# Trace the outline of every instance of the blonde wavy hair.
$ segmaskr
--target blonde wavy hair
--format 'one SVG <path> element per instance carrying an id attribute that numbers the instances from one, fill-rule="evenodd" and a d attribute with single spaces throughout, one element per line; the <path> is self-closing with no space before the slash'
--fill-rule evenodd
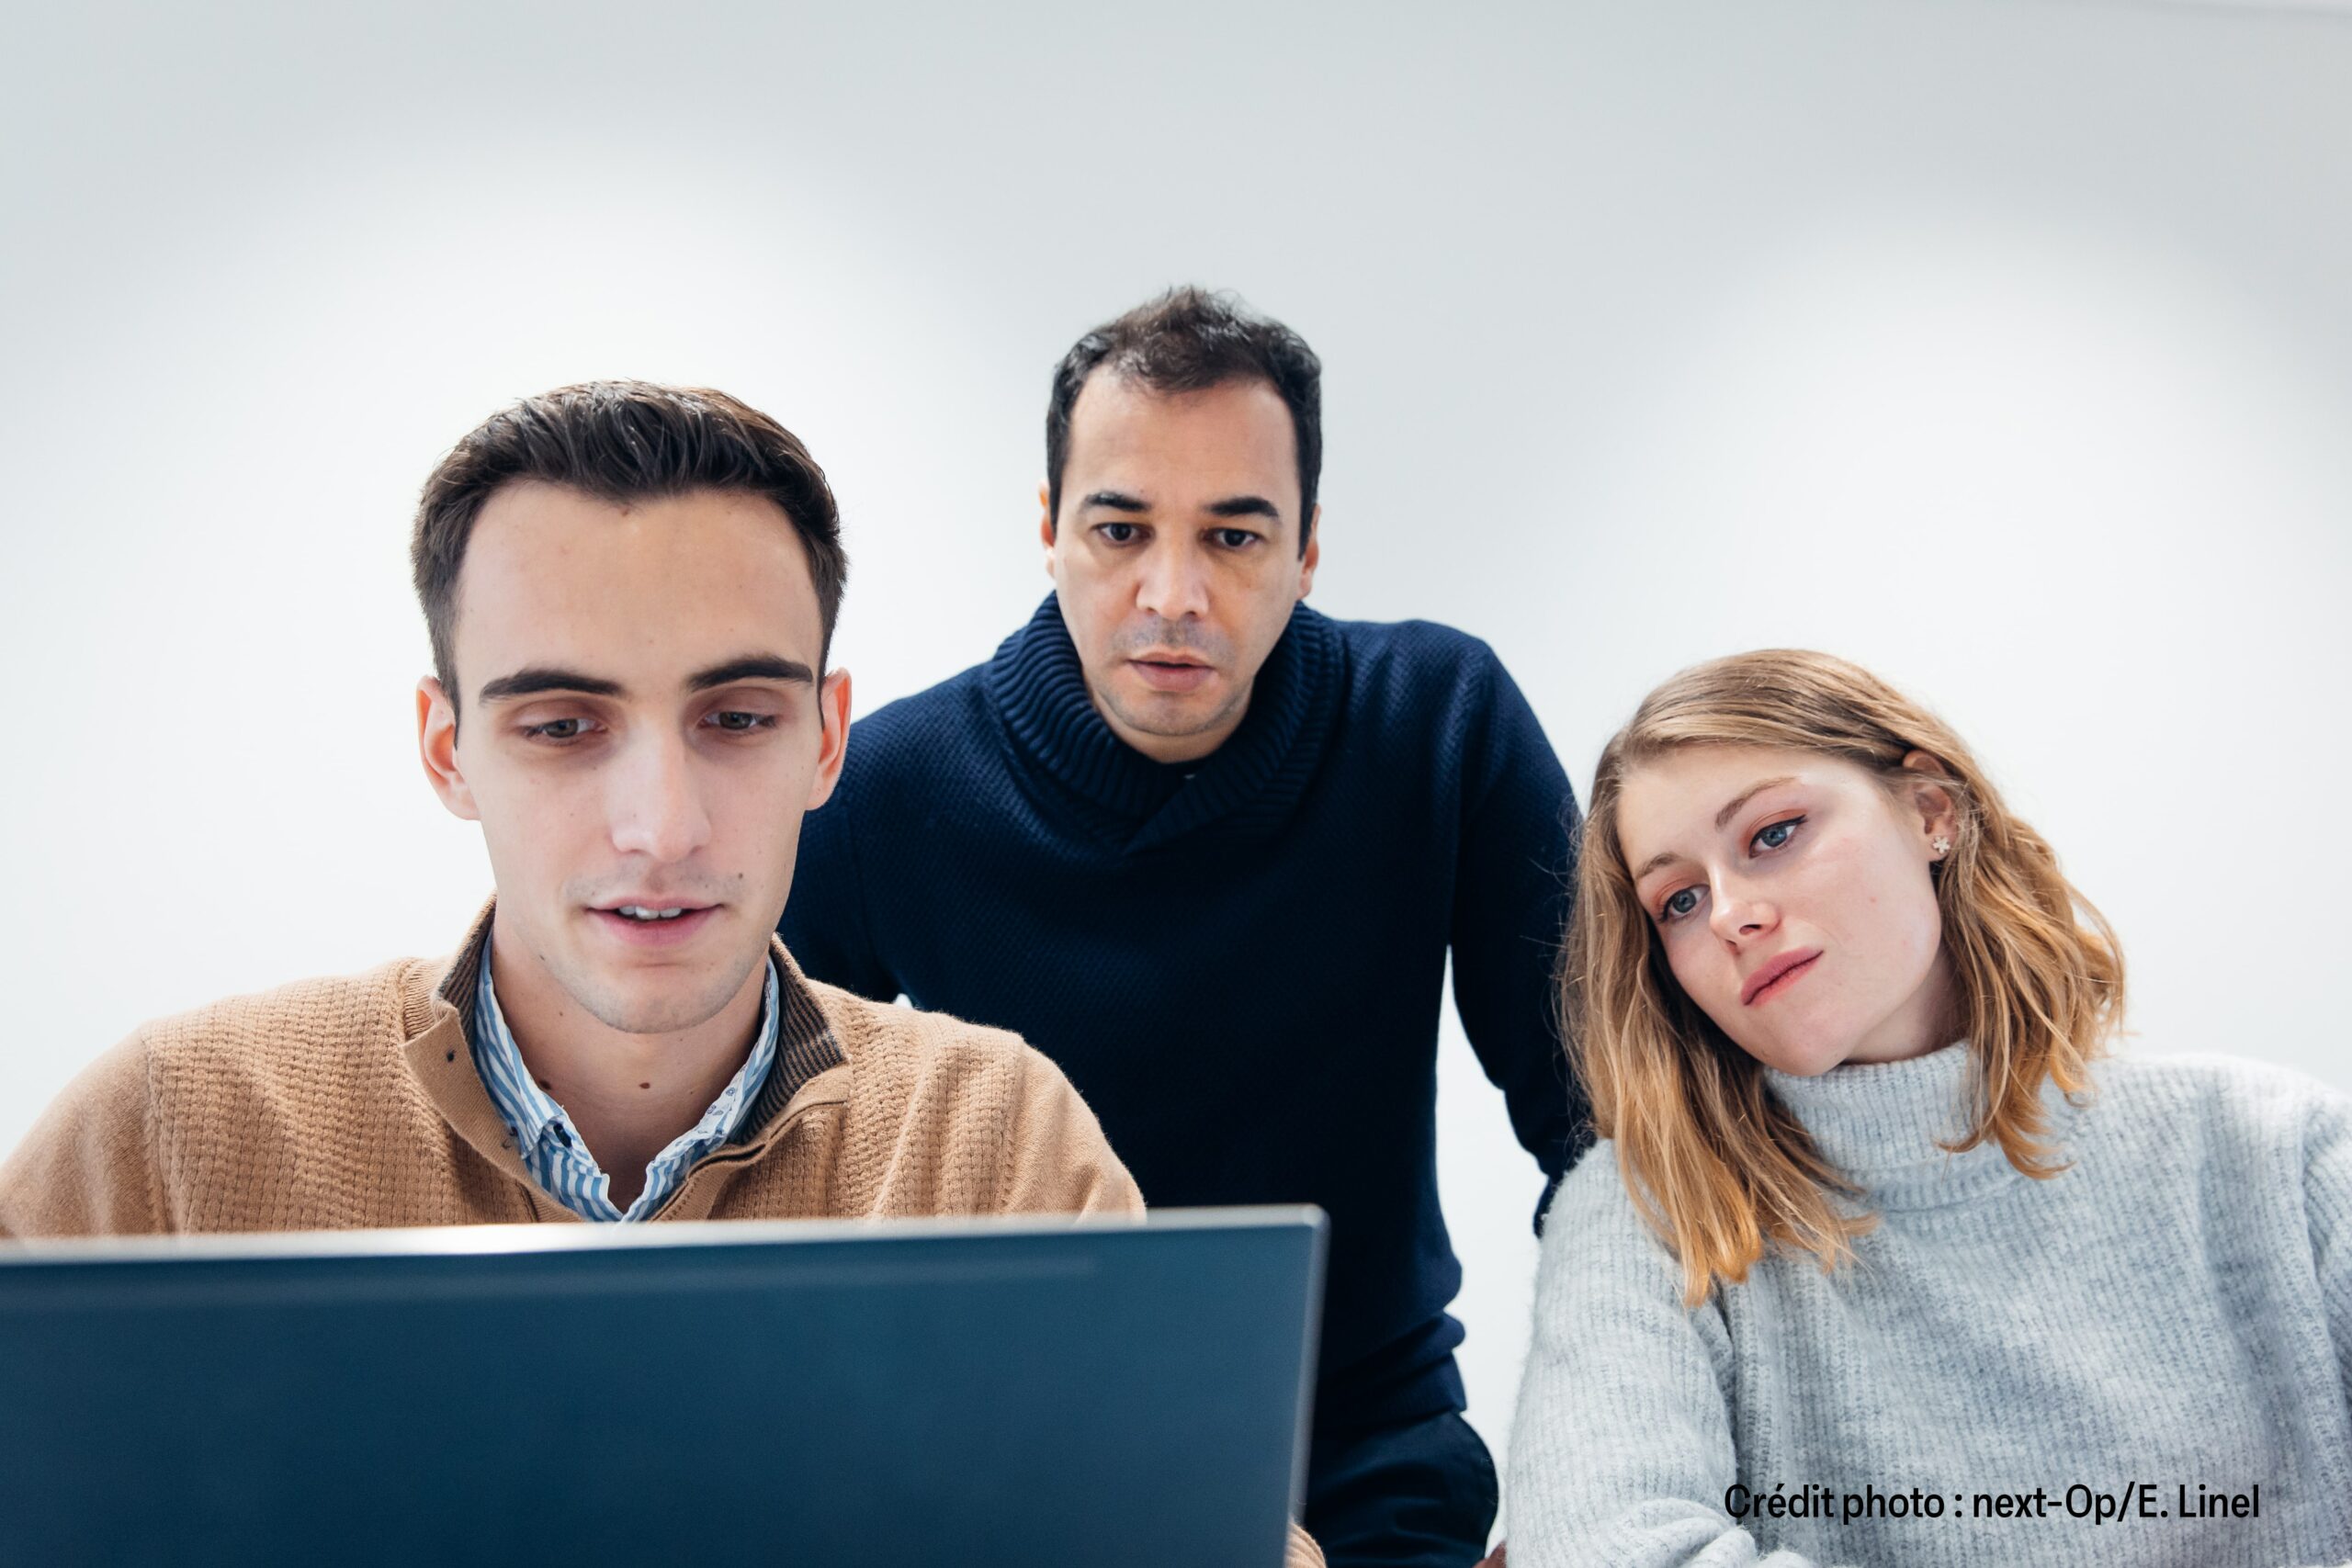
<path id="1" fill-rule="evenodd" d="M 1815 1254 L 1826 1271 L 1844 1260 L 1874 1217 L 1832 1195 L 1858 1196 L 1821 1157 L 1800 1122 L 1769 1091 L 1758 1066 L 1682 993 L 1635 888 L 1618 833 L 1618 807 L 1628 773 L 1662 754 L 1688 746 L 1750 746 L 1826 754 L 1861 766 L 1892 789 L 1931 781 L 1951 794 L 1958 821 L 1951 851 L 1934 869 L 1944 950 L 1960 1003 L 1956 1028 L 1972 1051 L 1975 1100 L 1971 1127 L 1953 1152 L 1996 1142 L 2020 1172 L 2043 1179 L 2060 1170 L 2040 1095 L 2046 1080 L 2075 1096 L 2087 1091 L 2086 1067 L 2120 1025 L 2124 1002 L 2123 959 L 2110 926 L 2064 877 L 2047 841 L 2010 812 L 1960 739 L 1936 716 L 1858 666 L 1819 652 L 1768 649 L 1686 669 L 1653 692 L 1603 750 L 1591 793 L 1561 984 L 1565 1032 L 1600 1135 L 1613 1140 L 1622 1174 L 1639 1209 L 1680 1260 L 1688 1305 L 1702 1303 L 1717 1280 L 1741 1281 L 1770 1240 Z M 1927 776 L 1902 767 L 1912 751 L 1927 752 L 1939 765 Z"/>

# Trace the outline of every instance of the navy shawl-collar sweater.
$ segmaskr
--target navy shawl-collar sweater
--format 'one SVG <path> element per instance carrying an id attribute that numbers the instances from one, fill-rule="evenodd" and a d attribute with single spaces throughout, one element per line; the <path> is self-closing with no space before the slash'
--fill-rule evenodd
<path id="1" fill-rule="evenodd" d="M 1182 767 L 1157 763 L 1118 740 L 1095 710 L 1054 597 L 988 662 L 854 722 L 837 794 L 808 819 L 781 934 L 809 975 L 856 991 L 1017 1031 L 1065 1068 L 1154 1206 L 1313 1201 L 1332 1216 L 1317 1430 L 1458 1409 L 1463 1393 L 1450 1356 L 1461 1331 L 1444 1311 L 1461 1282 L 1435 1190 L 1435 1046 L 1449 950 L 1464 1031 L 1505 1098 L 1517 1136 L 1555 1181 L 1587 1136 L 1553 1022 L 1552 975 L 1568 903 L 1576 807 L 1566 777 L 1525 700 L 1485 644 L 1442 626 L 1335 622 L 1300 604 L 1257 679 L 1243 723 L 1216 753 Z"/>

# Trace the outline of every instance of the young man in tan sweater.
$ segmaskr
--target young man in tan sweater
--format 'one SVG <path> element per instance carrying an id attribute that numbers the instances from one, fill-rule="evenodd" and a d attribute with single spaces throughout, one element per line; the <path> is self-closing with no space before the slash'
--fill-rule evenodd
<path id="1" fill-rule="evenodd" d="M 0 1235 L 397 1226 L 487 1222 L 1139 1211 L 1139 1191 L 1063 1074 L 1014 1035 L 869 1001 L 806 979 L 774 933 L 793 875 L 800 818 L 833 789 L 850 720 L 850 676 L 825 664 L 845 573 L 836 507 L 821 470 L 789 431 L 724 394 L 623 381 L 564 389 L 503 410 L 463 439 L 424 486 L 413 554 L 435 662 L 416 696 L 420 753 L 430 784 L 452 814 L 481 822 L 497 888 L 453 955 L 293 985 L 144 1026 L 76 1079 L 0 1169 Z"/>

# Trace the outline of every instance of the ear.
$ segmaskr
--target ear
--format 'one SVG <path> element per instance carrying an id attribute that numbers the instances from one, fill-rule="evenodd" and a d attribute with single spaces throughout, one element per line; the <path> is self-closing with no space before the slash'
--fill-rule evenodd
<path id="1" fill-rule="evenodd" d="M 1039 536 L 1045 557 L 1045 566 L 1049 578 L 1055 578 L 1054 552 L 1057 536 L 1056 521 L 1053 514 L 1051 490 L 1049 482 L 1041 480 L 1038 489 L 1040 521 Z"/>
<path id="2" fill-rule="evenodd" d="M 825 803 L 836 787 L 844 758 L 851 715 L 852 679 L 846 670 L 837 668 L 824 678 L 817 693 L 821 728 L 820 754 L 806 808 L 812 811 Z"/>
<path id="3" fill-rule="evenodd" d="M 1319 523 L 1321 507 L 1318 502 L 1307 519 L 1307 533 L 1306 547 L 1301 561 L 1297 599 L 1305 599 L 1311 591 L 1315 573 L 1319 563 L 1320 533 Z"/>
<path id="4" fill-rule="evenodd" d="M 1958 800 L 1951 787 L 1951 772 L 1942 761 L 1928 751 L 1915 749 L 1906 753 L 1900 765 L 1904 772 L 1915 776 L 1906 784 L 1906 796 L 1918 814 L 1921 825 L 1920 843 L 1931 861 L 1943 859 L 1948 851 L 1939 852 L 1932 848 L 1936 841 L 1957 842 L 1960 815 Z"/>
<path id="5" fill-rule="evenodd" d="M 458 716 L 456 706 L 435 677 L 423 677 L 416 690 L 419 753 L 430 784 L 447 809 L 462 819 L 480 820 L 480 815 L 469 785 L 463 776 L 458 754 Z"/>

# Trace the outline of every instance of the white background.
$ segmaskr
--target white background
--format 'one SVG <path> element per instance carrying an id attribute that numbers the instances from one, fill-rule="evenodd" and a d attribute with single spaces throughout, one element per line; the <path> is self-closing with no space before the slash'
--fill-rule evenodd
<path id="1" fill-rule="evenodd" d="M 2347 557 L 2352 479 L 2352 25 L 2342 10 L 2062 0 L 1624 0 L 1557 6 L 1027 4 L 82 8 L 15 4 L 0 63 L 0 454 L 6 476 L 0 637 L 6 671 L 0 1148 L 85 1061 L 145 1018 L 293 977 L 448 948 L 488 885 L 476 834 L 433 803 L 413 758 L 410 689 L 427 660 L 403 556 L 416 486 L 454 437 L 503 400 L 574 378 L 624 374 L 727 387 L 806 436 L 842 495 L 854 570 L 837 649 L 867 708 L 983 658 L 1046 590 L 1034 539 L 1047 370 L 1076 333 L 1173 280 L 1231 287 L 1302 331 L 1328 360 L 1325 547 L 1315 603 L 1339 616 L 1444 620 L 1487 637 L 1519 677 L 1582 791 L 1600 744 L 1650 684 L 1687 661 L 1766 642 L 1830 648 L 1912 687 L 1952 717 L 2125 937 L 2140 1049 L 2243 1051 L 2352 1085 L 2341 1042 Z M 1465 1265 L 1472 1418 L 1500 1450 L 1525 1332 L 1534 1173 L 1452 1028 L 1441 1066 L 1444 1195 Z"/>

